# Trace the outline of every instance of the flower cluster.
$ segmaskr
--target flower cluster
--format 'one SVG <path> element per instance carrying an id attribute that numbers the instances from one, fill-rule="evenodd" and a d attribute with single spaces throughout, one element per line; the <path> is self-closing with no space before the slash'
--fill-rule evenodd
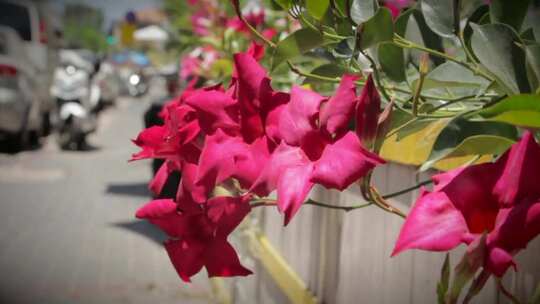
<path id="1" fill-rule="evenodd" d="M 181 278 L 186 281 L 205 266 L 210 276 L 225 276 L 246 275 L 252 273 L 240 265 L 236 254 L 226 238 L 250 211 L 249 203 L 253 196 L 264 197 L 277 190 L 277 208 L 284 214 L 286 225 L 299 210 L 314 185 L 319 184 L 327 188 L 343 190 L 385 161 L 364 147 L 362 141 L 370 142 L 376 132 L 380 107 L 380 98 L 370 77 L 359 96 L 356 89 L 357 76 L 345 75 L 333 96 L 326 97 L 303 87 L 293 86 L 289 93 L 273 90 L 267 71 L 257 62 L 264 54 L 263 47 L 253 44 L 248 51 L 234 55 L 234 70 L 232 84 L 226 89 L 220 85 L 199 89 L 191 88 L 184 91 L 179 97 L 167 104 L 162 114 L 165 123 L 142 131 L 134 142 L 143 150 L 133 155 L 133 159 L 158 158 L 166 160 L 149 185 L 153 192 L 159 193 L 171 172 L 177 170 L 183 172 L 176 199 L 152 201 L 138 211 L 137 216 L 148 220 L 157 225 L 172 238 L 165 245 L 171 259 Z M 235 186 L 230 197 L 213 196 L 214 187 L 224 184 Z M 356 130 L 348 129 L 356 124 Z"/>
<path id="2" fill-rule="evenodd" d="M 540 233 L 540 190 L 537 179 L 540 173 L 540 147 L 530 132 L 526 132 L 519 143 L 517 143 L 494 163 L 488 163 L 459 168 L 432 177 L 436 185 L 432 192 L 423 190 L 402 228 L 393 253 L 395 255 L 405 250 L 414 248 L 435 251 L 448 251 L 463 243 L 469 245 L 469 252 L 477 252 L 476 248 L 481 248 L 481 263 L 484 269 L 501 278 L 510 266 L 517 267 L 512 257 L 526 247 L 528 243 Z"/>

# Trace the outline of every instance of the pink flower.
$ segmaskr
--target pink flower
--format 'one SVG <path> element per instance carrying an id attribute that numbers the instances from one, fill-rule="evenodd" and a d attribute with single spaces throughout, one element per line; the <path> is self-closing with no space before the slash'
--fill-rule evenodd
<path id="1" fill-rule="evenodd" d="M 142 219 L 146 219 L 164 231 L 171 238 L 164 244 L 169 256 L 178 274 L 183 281 L 190 282 L 190 278 L 205 267 L 210 277 L 218 276 L 220 277 L 245 276 L 253 273 L 241 265 L 235 250 L 227 240 L 228 236 L 250 211 L 249 196 L 241 197 L 216 197 L 211 199 L 202 206 L 193 202 L 185 201 L 179 204 L 170 199 L 156 200 L 150 202 L 138 210 L 136 216 Z"/>
<path id="2" fill-rule="evenodd" d="M 526 132 L 521 140 L 495 162 L 456 169 L 433 177 L 436 184 L 433 193 L 423 190 L 402 228 L 392 256 L 408 249 L 420 249 L 432 251 L 448 251 L 463 243 L 469 245 L 481 238 L 483 233 L 488 233 L 485 242 L 484 268 L 499 277 L 503 275 L 510 266 L 516 266 L 513 257 L 540 233 L 540 191 L 536 182 L 540 173 L 540 147 L 530 132 Z"/>
<path id="3" fill-rule="evenodd" d="M 211 24 L 211 20 L 210 20 L 208 15 L 207 12 L 203 11 L 204 10 L 199 10 L 191 16 L 191 22 L 194 33 L 195 33 L 201 36 L 205 36 L 209 34 L 209 28 Z"/>
<path id="4" fill-rule="evenodd" d="M 395 19 L 399 16 L 400 12 L 403 8 L 407 7 L 413 4 L 415 2 L 412 0 L 385 0 L 384 2 L 384 6 L 388 8 L 391 12 L 392 13 L 392 17 Z"/>
<path id="5" fill-rule="evenodd" d="M 371 74 L 368 78 L 360 96 L 356 111 L 356 132 L 360 139 L 366 144 L 370 144 L 375 140 L 377 133 L 378 121 L 381 105 L 381 101 L 380 96 L 375 86 Z"/>

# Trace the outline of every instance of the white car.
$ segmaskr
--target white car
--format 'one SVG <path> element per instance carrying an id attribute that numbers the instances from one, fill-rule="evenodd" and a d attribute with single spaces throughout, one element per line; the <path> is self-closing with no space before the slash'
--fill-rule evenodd
<path id="1" fill-rule="evenodd" d="M 37 1 L 21 0 L 0 0 L 0 26 L 4 26 L 9 27 L 15 30 L 21 39 L 22 43 L 18 52 L 25 56 L 27 62 L 33 66 L 34 70 L 33 78 L 36 78 L 36 86 L 33 87 L 41 102 L 49 114 L 53 109 L 54 103 L 49 94 L 49 90 L 53 68 L 55 65 L 54 60 L 51 61 L 48 43 L 47 28 L 45 21 L 46 7 L 41 4 Z"/>
<path id="2" fill-rule="evenodd" d="M 43 105 L 34 89 L 37 85 L 36 71 L 34 66 L 28 62 L 26 54 L 20 52 L 23 43 L 16 31 L 8 27 L 0 26 L 0 134 L 7 138 L 16 150 L 22 148 L 30 141 L 37 141 L 42 131 L 44 115 L 45 111 Z"/>

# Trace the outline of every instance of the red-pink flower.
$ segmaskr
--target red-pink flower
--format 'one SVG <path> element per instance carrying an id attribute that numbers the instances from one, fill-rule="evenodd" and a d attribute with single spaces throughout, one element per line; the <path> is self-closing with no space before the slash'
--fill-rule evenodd
<path id="1" fill-rule="evenodd" d="M 202 10 L 199 10 L 191 16 L 191 20 L 192 26 L 194 33 L 195 33 L 201 36 L 205 36 L 209 34 L 209 28 L 211 24 L 211 20 L 209 18 L 208 13 Z"/>
<path id="2" fill-rule="evenodd" d="M 356 111 L 356 133 L 362 141 L 367 144 L 371 144 L 376 138 L 378 125 L 378 121 L 381 105 L 381 101 L 380 96 L 374 84 L 372 76 L 370 75 L 367 80 L 365 85 L 362 90 Z"/>
<path id="3" fill-rule="evenodd" d="M 171 238 L 164 244 L 169 256 L 178 274 L 183 281 L 190 282 L 190 278 L 205 267 L 210 277 L 218 276 L 222 277 L 239 276 L 245 276 L 253 273 L 241 265 L 235 250 L 227 240 L 228 235 L 232 232 L 250 211 L 249 196 L 241 197 L 216 197 L 211 199 L 203 205 L 187 201 L 178 204 L 169 199 L 151 201 L 137 211 L 136 217 L 148 220 L 164 231 Z"/>
<path id="4" fill-rule="evenodd" d="M 433 193 L 423 190 L 402 228 L 393 253 L 395 255 L 405 250 L 414 248 L 432 251 L 448 251 L 463 243 L 469 245 L 486 233 L 484 268 L 497 276 L 502 276 L 510 266 L 516 266 L 513 257 L 540 233 L 540 191 L 537 183 L 540 173 L 540 147 L 530 132 L 526 132 L 520 142 L 515 145 L 494 163 L 475 165 L 454 170 L 432 177 L 436 184 Z"/>

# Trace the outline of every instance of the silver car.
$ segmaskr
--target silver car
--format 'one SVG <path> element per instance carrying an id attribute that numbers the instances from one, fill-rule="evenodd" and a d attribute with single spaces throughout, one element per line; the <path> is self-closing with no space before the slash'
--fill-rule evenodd
<path id="1" fill-rule="evenodd" d="M 23 48 L 21 39 L 17 32 L 10 27 L 0 26 L 0 133 L 4 137 L 8 137 L 10 143 L 18 149 L 23 147 L 31 140 L 37 141 L 42 130 L 44 113 L 43 106 L 36 92 L 37 81 L 35 76 L 36 72 L 34 66 L 28 63 L 26 53 L 20 51 Z"/>

